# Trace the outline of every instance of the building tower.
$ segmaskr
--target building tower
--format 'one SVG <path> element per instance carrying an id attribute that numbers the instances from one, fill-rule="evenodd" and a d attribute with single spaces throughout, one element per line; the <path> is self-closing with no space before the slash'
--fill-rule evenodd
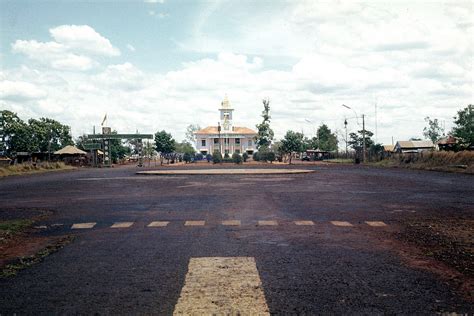
<path id="1" fill-rule="evenodd" d="M 220 124 L 222 127 L 222 133 L 226 133 L 234 131 L 233 130 L 233 128 L 232 117 L 234 109 L 232 108 L 228 99 L 227 95 L 226 95 L 221 103 L 221 108 L 219 109 L 220 113 Z"/>

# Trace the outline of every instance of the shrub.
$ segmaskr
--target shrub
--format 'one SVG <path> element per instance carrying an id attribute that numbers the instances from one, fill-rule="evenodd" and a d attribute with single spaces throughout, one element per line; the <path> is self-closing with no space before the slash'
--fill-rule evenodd
<path id="1" fill-rule="evenodd" d="M 216 151 L 212 156 L 212 160 L 214 164 L 219 163 L 221 163 L 223 159 L 222 160 L 222 156 L 220 152 Z"/>
<path id="2" fill-rule="evenodd" d="M 248 160 L 249 156 L 245 151 L 242 156 L 243 160 L 243 162 L 246 162 Z"/>
<path id="3" fill-rule="evenodd" d="M 269 161 L 271 162 L 271 163 L 276 160 L 276 156 L 274 152 L 267 152 L 266 154 L 265 152 L 266 159 L 264 160 Z"/>
<path id="4" fill-rule="evenodd" d="M 252 157 L 254 161 L 259 161 L 260 160 L 259 153 L 258 152 L 254 152 Z"/>
<path id="5" fill-rule="evenodd" d="M 211 154 L 207 154 L 206 157 L 206 159 L 208 163 L 212 161 L 213 161 L 213 156 Z"/>
<path id="6" fill-rule="evenodd" d="M 235 153 L 232 155 L 232 159 L 235 164 L 239 164 L 242 163 L 242 158 L 239 153 Z"/>
<path id="7" fill-rule="evenodd" d="M 191 162 L 192 158 L 190 154 L 188 153 L 184 153 L 183 158 L 183 160 L 186 162 L 184 163 L 188 163 Z"/>
<path id="8" fill-rule="evenodd" d="M 230 158 L 229 154 L 226 152 L 224 155 L 224 157 L 225 159 Z"/>
<path id="9" fill-rule="evenodd" d="M 195 155 L 195 159 L 198 160 L 202 160 L 204 157 L 202 153 L 198 153 Z"/>

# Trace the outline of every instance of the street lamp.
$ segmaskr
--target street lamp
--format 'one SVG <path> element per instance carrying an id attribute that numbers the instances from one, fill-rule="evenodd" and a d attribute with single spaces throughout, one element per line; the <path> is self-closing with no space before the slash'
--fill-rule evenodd
<path id="1" fill-rule="evenodd" d="M 363 145 L 363 162 L 367 161 L 366 160 L 366 146 L 365 129 L 365 116 L 366 115 L 362 114 L 362 127 Z M 357 113 L 355 110 L 348 106 L 344 104 L 342 104 L 342 106 L 348 109 L 353 110 L 356 116 L 357 122 L 359 124 L 358 122 L 358 118 Z M 346 122 L 345 123 L 346 125 Z"/>
<path id="2" fill-rule="evenodd" d="M 219 151 L 222 155 L 222 151 L 221 144 L 220 135 L 221 129 L 220 122 L 218 122 L 218 139 Z"/>

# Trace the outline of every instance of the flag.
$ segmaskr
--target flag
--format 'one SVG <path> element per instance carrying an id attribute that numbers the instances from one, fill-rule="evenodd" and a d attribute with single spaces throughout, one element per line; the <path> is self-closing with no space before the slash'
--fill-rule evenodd
<path id="1" fill-rule="evenodd" d="M 104 126 L 104 124 L 107 119 L 107 115 L 106 113 L 101 124 L 101 126 Z"/>

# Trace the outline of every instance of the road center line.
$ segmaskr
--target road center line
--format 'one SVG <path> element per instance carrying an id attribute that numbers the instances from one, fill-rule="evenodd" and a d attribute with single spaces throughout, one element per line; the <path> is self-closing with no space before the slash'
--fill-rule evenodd
<path id="1" fill-rule="evenodd" d="M 118 222 L 114 223 L 111 227 L 112 228 L 127 228 L 131 227 L 134 223 L 135 222 Z"/>
<path id="2" fill-rule="evenodd" d="M 205 221 L 201 220 L 191 220 L 189 221 L 185 221 L 185 226 L 203 226 L 205 225 Z"/>
<path id="3" fill-rule="evenodd" d="M 347 227 L 351 227 L 354 226 L 350 223 L 346 221 L 331 221 L 331 225 L 332 224 L 335 226 Z"/>
<path id="4" fill-rule="evenodd" d="M 167 221 L 155 221 L 151 222 L 151 223 L 146 226 L 148 227 L 165 227 L 171 222 Z"/>
<path id="5" fill-rule="evenodd" d="M 174 310 L 174 315 L 270 315 L 259 276 L 254 257 L 205 257 L 203 258 L 191 258 L 189 263 L 184 285 L 177 303 Z"/>
<path id="6" fill-rule="evenodd" d="M 386 224 L 382 221 L 366 221 L 365 223 L 370 226 L 375 227 L 384 227 L 388 225 Z"/>
<path id="7" fill-rule="evenodd" d="M 96 224 L 96 222 L 92 222 L 88 223 L 74 223 L 71 228 L 72 229 L 88 229 L 93 228 Z"/>

